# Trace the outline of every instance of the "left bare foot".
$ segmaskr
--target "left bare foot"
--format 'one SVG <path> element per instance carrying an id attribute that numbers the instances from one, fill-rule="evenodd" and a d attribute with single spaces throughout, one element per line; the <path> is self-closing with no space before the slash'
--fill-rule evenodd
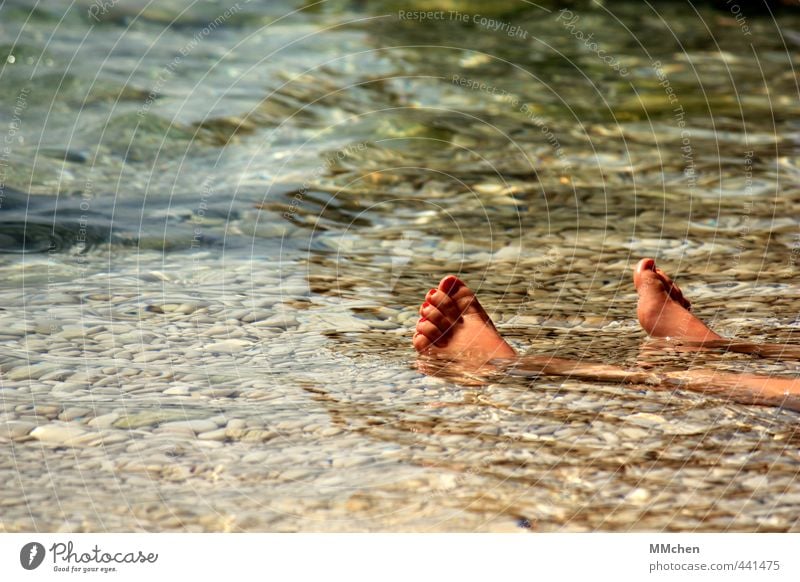
<path id="1" fill-rule="evenodd" d="M 413 341 L 414 348 L 421 354 L 466 362 L 471 364 L 482 365 L 494 358 L 515 358 L 517 353 L 500 336 L 493 323 L 473 292 L 457 277 L 451 275 L 442 279 L 438 287 L 429 291 L 419 311 L 421 318 L 417 323 Z"/>

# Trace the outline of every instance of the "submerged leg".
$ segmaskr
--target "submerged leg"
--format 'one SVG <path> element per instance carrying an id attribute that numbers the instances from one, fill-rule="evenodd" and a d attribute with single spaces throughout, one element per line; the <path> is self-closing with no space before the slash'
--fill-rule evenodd
<path id="1" fill-rule="evenodd" d="M 788 406 L 800 410 L 800 379 L 726 373 L 705 369 L 660 373 L 654 371 L 632 370 L 613 365 L 578 361 L 542 355 L 518 357 L 516 353 L 500 335 L 486 312 L 470 289 L 455 276 L 443 278 L 437 288 L 429 291 L 420 309 L 420 319 L 417 323 L 413 339 L 414 348 L 422 355 L 462 364 L 460 371 L 497 372 L 526 376 L 547 375 L 613 383 L 641 384 L 668 389 L 679 387 L 710 393 L 727 394 L 739 402 Z M 672 307 L 688 314 L 688 303 L 664 273 L 657 273 L 648 263 L 644 263 L 645 268 L 636 272 L 648 271 L 656 274 L 660 282 L 661 293 L 669 297 L 661 302 L 671 306 L 669 310 L 685 324 L 684 329 L 693 329 L 696 333 L 691 338 L 705 337 L 708 342 L 728 343 L 691 315 L 701 328 Z M 638 280 L 637 289 L 653 284 L 651 275 L 644 273 Z M 441 371 L 441 367 L 422 366 L 423 371 L 434 370 Z M 647 294 L 652 291 L 643 289 L 639 292 Z M 653 297 L 646 294 L 646 303 Z M 644 283 L 648 277 L 652 282 Z"/>

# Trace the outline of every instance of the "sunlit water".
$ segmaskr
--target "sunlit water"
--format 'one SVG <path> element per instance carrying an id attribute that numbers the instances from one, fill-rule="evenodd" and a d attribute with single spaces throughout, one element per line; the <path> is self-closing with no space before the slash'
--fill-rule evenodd
<path id="1" fill-rule="evenodd" d="M 0 282 L 0 441 L 3 445 L 0 529 L 55 531 L 339 531 L 362 530 L 458 531 L 797 530 L 800 504 L 798 412 L 736 403 L 722 396 L 561 378 L 495 374 L 485 386 L 420 374 L 410 340 L 422 296 L 445 274 L 456 273 L 475 289 L 503 332 L 520 351 L 623 366 L 678 370 L 696 366 L 794 376 L 798 364 L 733 354 L 643 350 L 630 271 L 639 258 L 652 255 L 678 280 L 701 316 L 728 337 L 798 344 L 800 149 L 797 16 L 734 18 L 731 13 L 667 3 L 609 2 L 606 8 L 580 3 L 568 15 L 547 2 L 438 2 L 203 3 L 81 2 L 6 2 L 0 9 L 0 187 Z M 442 19 L 421 21 L 408 12 L 438 5 Z"/>

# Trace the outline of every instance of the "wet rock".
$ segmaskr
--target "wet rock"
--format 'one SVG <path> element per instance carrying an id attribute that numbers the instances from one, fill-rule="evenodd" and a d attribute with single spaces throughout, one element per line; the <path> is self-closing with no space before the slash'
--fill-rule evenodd
<path id="1" fill-rule="evenodd" d="M 32 422 L 21 421 L 17 420 L 10 420 L 4 422 L 0 421 L 0 438 L 17 439 L 28 435 L 36 426 L 36 424 Z"/>
<path id="2" fill-rule="evenodd" d="M 86 434 L 86 431 L 76 426 L 61 424 L 49 424 L 39 426 L 32 430 L 30 435 L 40 441 L 49 443 L 69 445 L 74 443 L 78 439 Z"/>
<path id="3" fill-rule="evenodd" d="M 205 347 L 206 352 L 232 354 L 241 352 L 254 345 L 250 342 L 245 340 L 233 339 L 230 339 L 214 343 Z"/>

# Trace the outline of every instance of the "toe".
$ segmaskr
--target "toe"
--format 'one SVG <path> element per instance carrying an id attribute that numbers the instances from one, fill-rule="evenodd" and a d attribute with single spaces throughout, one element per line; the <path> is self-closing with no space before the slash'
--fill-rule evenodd
<path id="1" fill-rule="evenodd" d="M 681 290 L 665 272 L 656 267 L 655 271 L 656 275 L 660 278 L 665 289 L 671 299 L 679 304 L 686 309 L 690 310 L 691 306 L 690 302 L 684 296 Z"/>
<path id="2" fill-rule="evenodd" d="M 466 286 L 459 278 L 453 275 L 448 275 L 441 280 L 439 287 L 442 291 L 451 296 L 459 289 Z"/>
<path id="3" fill-rule="evenodd" d="M 663 279 L 659 274 L 660 270 L 656 267 L 653 259 L 643 259 L 638 263 L 634 273 L 634 285 L 636 289 L 640 293 L 644 291 L 651 292 L 655 291 L 657 292 L 669 290 L 664 285 Z"/>
<path id="4" fill-rule="evenodd" d="M 427 302 L 420 308 L 420 315 L 425 318 L 436 326 L 442 334 L 446 333 L 453 327 L 454 321 L 441 312 L 437 307 Z"/>
<path id="5" fill-rule="evenodd" d="M 442 342 L 444 334 L 436 324 L 424 317 L 423 317 L 418 320 L 416 327 L 416 333 L 423 335 L 432 343 Z"/>
<path id="6" fill-rule="evenodd" d="M 654 259 L 650 258 L 642 258 L 638 263 L 635 269 L 636 273 L 640 274 L 646 271 L 655 271 L 655 263 Z"/>
<path id="7" fill-rule="evenodd" d="M 452 322 L 456 321 L 460 318 L 462 310 L 459 307 L 457 301 L 452 298 L 443 291 L 439 289 L 435 289 L 426 296 L 427 301 Z"/>
<path id="8" fill-rule="evenodd" d="M 655 261 L 651 258 L 644 258 L 639 261 L 634 269 L 634 284 L 638 291 L 641 284 L 647 280 L 650 275 L 648 274 L 655 271 Z"/>
<path id="9" fill-rule="evenodd" d="M 417 352 L 423 352 L 430 348 L 432 344 L 430 340 L 424 335 L 416 331 L 412 340 L 413 345 Z"/>

